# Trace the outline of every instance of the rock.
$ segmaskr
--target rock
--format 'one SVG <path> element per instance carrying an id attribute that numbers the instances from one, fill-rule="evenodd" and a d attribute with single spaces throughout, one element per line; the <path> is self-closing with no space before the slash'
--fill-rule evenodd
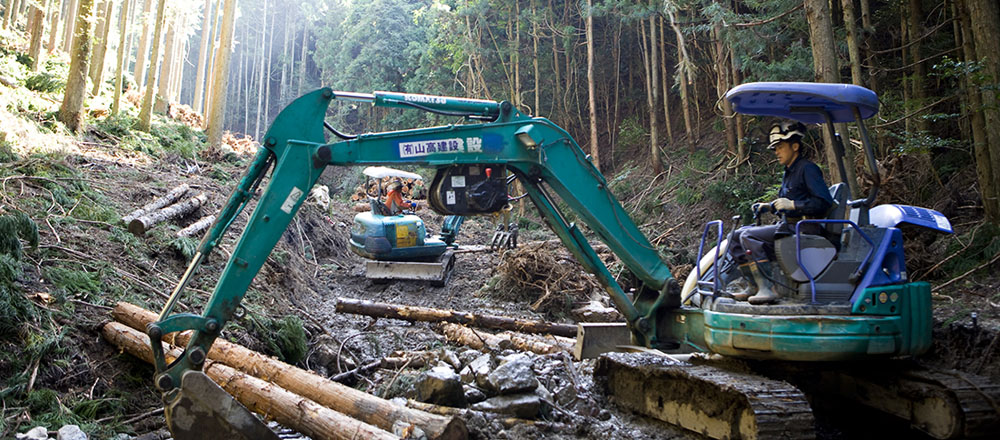
<path id="1" fill-rule="evenodd" d="M 617 322 L 623 319 L 621 313 L 615 308 L 606 306 L 599 301 L 590 301 L 585 305 L 571 311 L 572 315 L 582 322 Z"/>
<path id="2" fill-rule="evenodd" d="M 391 432 L 402 439 L 425 440 L 428 438 L 426 434 L 422 429 L 415 425 L 405 422 L 401 420 L 397 420 L 391 427 Z"/>
<path id="3" fill-rule="evenodd" d="M 464 394 L 468 403 L 472 404 L 480 402 L 486 399 L 488 397 L 481 390 L 475 387 L 468 385 L 463 385 Z"/>
<path id="4" fill-rule="evenodd" d="M 562 381 L 559 385 L 555 387 L 554 394 L 555 400 L 560 404 L 567 404 L 577 399 L 577 391 L 571 382 L 566 381 Z"/>
<path id="5" fill-rule="evenodd" d="M 338 369 L 337 364 L 339 345 L 332 337 L 325 335 L 321 335 L 314 344 L 314 349 L 310 358 L 312 365 L 319 367 L 324 367 L 327 372 L 342 372 L 349 371 L 357 367 L 355 363 L 345 352 L 340 352 L 340 368 Z"/>
<path id="6" fill-rule="evenodd" d="M 439 365 L 421 374 L 415 385 L 416 399 L 423 402 L 454 407 L 466 407 L 467 403 L 459 375 L 451 367 Z"/>
<path id="7" fill-rule="evenodd" d="M 88 440 L 88 436 L 76 425 L 66 425 L 58 429 L 57 440 Z"/>
<path id="8" fill-rule="evenodd" d="M 16 434 L 15 437 L 18 440 L 48 440 L 48 431 L 46 427 L 42 426 L 38 426 L 33 428 L 25 433 L 21 434 Z"/>
<path id="9" fill-rule="evenodd" d="M 538 415 L 541 405 L 540 399 L 537 395 L 529 393 L 523 393 L 521 394 L 506 395 L 494 397 L 478 403 L 472 406 L 473 409 L 501 414 L 509 415 L 520 418 L 533 418 Z"/>
<path id="10" fill-rule="evenodd" d="M 457 355 L 453 352 L 444 348 L 440 348 L 437 354 L 438 359 L 445 362 L 456 370 L 460 370 L 462 368 L 462 364 L 460 360 Z"/>
<path id="11" fill-rule="evenodd" d="M 474 360 L 468 363 L 461 371 L 461 380 L 466 383 L 475 384 L 483 388 L 488 388 L 489 384 L 487 379 L 493 367 L 493 362 L 491 354 L 482 354 Z"/>
<path id="12" fill-rule="evenodd" d="M 124 433 L 119 433 L 112 437 L 111 436 L 111 440 L 133 440 L 133 438 L 131 435 Z"/>
<path id="13" fill-rule="evenodd" d="M 161 430 L 149 432 L 141 435 L 135 438 L 134 440 L 162 440 L 171 438 L 171 434 L 165 429 L 161 429 Z"/>
<path id="14" fill-rule="evenodd" d="M 480 357 L 483 353 L 477 350 L 471 349 L 467 349 L 458 354 L 459 359 L 463 366 L 467 365 L 476 359 Z"/>
<path id="15" fill-rule="evenodd" d="M 534 390 L 539 384 L 532 368 L 532 361 L 526 354 L 516 354 L 505 358 L 505 362 L 492 371 L 487 378 L 488 382 L 492 388 L 502 395 Z"/>

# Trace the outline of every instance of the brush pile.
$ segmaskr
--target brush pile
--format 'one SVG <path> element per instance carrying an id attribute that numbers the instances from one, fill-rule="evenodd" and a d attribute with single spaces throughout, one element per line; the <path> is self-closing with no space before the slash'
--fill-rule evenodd
<path id="1" fill-rule="evenodd" d="M 561 314 L 579 303 L 587 302 L 595 292 L 601 290 L 601 286 L 593 275 L 586 273 L 582 266 L 561 246 L 551 241 L 529 243 L 515 250 L 504 253 L 497 269 L 497 273 L 490 285 L 493 294 L 512 300 L 529 301 L 532 311 L 554 314 Z"/>
<path id="2" fill-rule="evenodd" d="M 204 126 L 204 117 L 189 106 L 183 104 L 171 103 L 168 107 L 168 116 L 194 129 L 202 129 Z"/>

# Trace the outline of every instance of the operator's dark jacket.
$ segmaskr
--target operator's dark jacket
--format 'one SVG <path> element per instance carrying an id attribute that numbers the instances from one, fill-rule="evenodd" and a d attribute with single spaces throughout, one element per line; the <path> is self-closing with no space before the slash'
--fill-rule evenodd
<path id="1" fill-rule="evenodd" d="M 787 213 L 790 222 L 797 221 L 804 216 L 812 218 L 823 218 L 832 205 L 833 200 L 828 188 L 825 183 L 820 168 L 814 163 L 799 156 L 790 166 L 786 167 L 778 196 L 790 199 L 794 201 L 798 209 Z"/>
<path id="2" fill-rule="evenodd" d="M 741 264 L 748 261 L 746 250 L 750 251 L 754 259 L 760 261 L 774 258 L 774 240 L 783 235 L 794 234 L 795 223 L 804 218 L 824 218 L 832 205 L 833 201 L 820 169 L 816 164 L 799 156 L 790 166 L 786 167 L 781 187 L 777 196 L 794 200 L 798 209 L 786 213 L 786 220 L 773 225 L 759 226 L 746 226 L 738 229 L 734 235 L 734 242 L 729 251 L 736 262 Z M 820 225 L 808 224 L 802 227 L 802 234 L 819 234 L 821 230 Z"/>

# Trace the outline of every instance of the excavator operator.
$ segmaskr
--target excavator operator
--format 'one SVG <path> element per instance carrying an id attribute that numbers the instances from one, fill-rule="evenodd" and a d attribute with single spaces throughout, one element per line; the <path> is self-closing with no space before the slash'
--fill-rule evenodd
<path id="1" fill-rule="evenodd" d="M 776 224 L 761 226 L 744 226 L 735 231 L 729 251 L 734 260 L 739 266 L 739 271 L 752 287 L 740 292 L 730 293 L 736 300 L 747 300 L 752 304 L 768 304 L 779 300 L 779 295 L 773 289 L 772 263 L 775 259 L 775 239 L 793 234 L 796 223 L 802 219 L 823 218 L 834 203 L 819 167 L 804 156 L 806 151 L 801 143 L 807 128 L 802 123 L 791 121 L 781 121 L 770 128 L 768 149 L 773 150 L 779 163 L 786 167 L 777 199 L 769 203 L 755 203 L 752 207 L 755 216 L 769 212 L 782 215 Z M 821 235 L 821 228 L 818 223 L 802 224 L 801 233 Z M 720 279 L 725 285 L 740 275 L 734 271 L 729 271 L 729 278 L 725 272 Z M 751 279 L 756 285 L 756 294 L 753 293 Z"/>
<path id="2" fill-rule="evenodd" d="M 398 180 L 393 180 L 388 186 L 388 191 L 385 204 L 387 207 L 390 215 L 396 215 L 402 213 L 404 209 L 414 211 L 418 208 L 414 201 L 403 200 L 401 191 L 402 187 L 402 182 Z"/>

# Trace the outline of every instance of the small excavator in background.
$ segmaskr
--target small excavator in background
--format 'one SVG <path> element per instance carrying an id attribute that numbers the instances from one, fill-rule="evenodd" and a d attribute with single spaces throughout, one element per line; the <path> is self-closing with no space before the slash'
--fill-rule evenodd
<path id="1" fill-rule="evenodd" d="M 446 215 L 440 232 L 436 237 L 428 234 L 423 220 L 411 211 L 403 211 L 393 214 L 383 201 L 382 187 L 378 182 L 386 178 L 423 180 L 419 174 L 378 166 L 364 168 L 363 173 L 367 179 L 375 179 L 376 195 L 368 194 L 370 210 L 355 215 L 349 243 L 353 253 L 370 260 L 366 264 L 366 277 L 379 282 L 391 280 L 424 280 L 437 287 L 447 285 L 455 266 L 455 241 L 465 216 L 455 215 Z"/>
<path id="2" fill-rule="evenodd" d="M 321 89 L 302 96 L 283 109 L 266 133 L 260 150 L 207 234 L 156 321 L 148 327 L 155 363 L 155 385 L 163 394 L 167 422 L 175 438 L 275 438 L 264 425 L 202 372 L 209 348 L 238 310 L 251 282 L 325 168 L 330 165 L 419 165 L 436 171 L 429 189 L 429 205 L 441 215 L 465 216 L 499 212 L 509 205 L 506 174 L 514 173 L 548 225 L 584 268 L 594 274 L 624 317 L 634 344 L 662 352 L 695 351 L 768 366 L 794 365 L 817 374 L 811 379 L 831 384 L 854 402 L 899 416 L 938 439 L 997 433 L 997 414 L 990 402 L 1000 401 L 1000 387 L 968 378 L 951 380 L 936 372 L 922 373 L 903 360 L 926 352 L 931 345 L 931 286 L 907 278 L 900 222 L 951 232 L 949 221 L 937 211 L 902 205 L 873 206 L 878 186 L 876 162 L 862 121 L 878 112 L 878 98 L 870 90 L 848 84 L 776 83 L 744 84 L 726 95 L 740 113 L 789 117 L 809 123 L 857 122 L 875 185 L 867 198 L 854 200 L 841 196 L 840 212 L 819 222 L 839 228 L 824 242 L 797 232 L 789 245 L 781 246 L 790 293 L 799 296 L 795 303 L 757 306 L 729 301 L 707 275 L 717 270 L 717 257 L 694 276 L 700 298 L 694 305 L 682 305 L 694 291 L 684 293 L 654 247 L 609 190 L 605 178 L 567 132 L 546 118 L 524 115 L 508 102 L 388 92 L 358 93 Z M 776 373 L 709 363 L 693 364 L 658 355 L 614 353 L 600 357 L 595 374 L 603 374 L 616 403 L 714 438 L 814 438 L 814 418 L 806 394 Z M 413 109 L 462 118 L 461 124 L 357 135 L 342 134 L 323 120 L 333 100 L 363 102 L 382 107 Z M 205 257 L 210 254 L 273 166 L 272 174 L 202 314 L 172 313 L 177 299 Z M 566 206 L 617 256 L 635 279 L 633 292 L 625 291 L 592 248 L 581 227 L 568 221 L 558 206 Z M 166 334 L 193 329 L 193 336 L 181 356 L 168 366 L 159 340 Z M 723 246 L 721 221 L 707 226 L 717 228 L 715 257 Z M 338 139 L 327 142 L 324 126 Z"/>

